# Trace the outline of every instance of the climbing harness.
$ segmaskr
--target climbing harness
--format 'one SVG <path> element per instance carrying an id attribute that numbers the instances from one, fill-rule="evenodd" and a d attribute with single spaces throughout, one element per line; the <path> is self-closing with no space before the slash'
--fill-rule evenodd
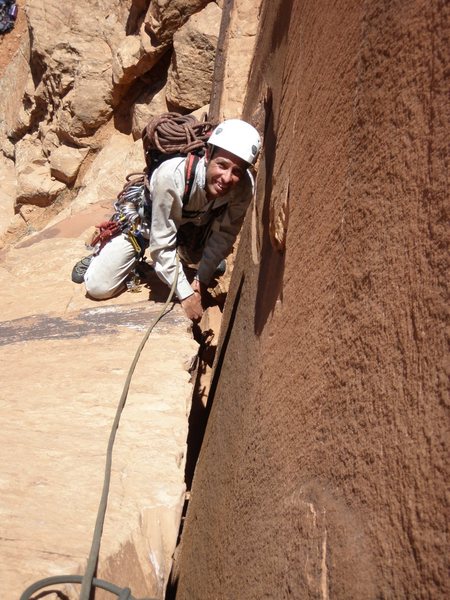
<path id="1" fill-rule="evenodd" d="M 175 275 L 167 300 L 162 308 L 147 330 L 137 349 L 129 370 L 117 408 L 108 443 L 106 455 L 104 480 L 91 547 L 84 576 L 70 575 L 65 575 L 43 579 L 29 586 L 21 595 L 20 600 L 30 600 L 32 595 L 38 590 L 52 585 L 68 583 L 81 583 L 81 588 L 79 600 L 89 600 L 90 595 L 93 587 L 97 587 L 108 591 L 114 594 L 121 600 L 139 600 L 132 596 L 129 588 L 120 588 L 114 585 L 94 577 L 98 562 L 101 538 L 105 517 L 110 484 L 112 465 L 112 454 L 116 433 L 126 401 L 132 377 L 143 349 L 151 333 L 158 322 L 162 319 L 174 295 L 179 273 L 179 260 L 177 255 Z M 154 597 L 141 600 L 156 600 Z"/>
<path id="2" fill-rule="evenodd" d="M 144 236 L 145 222 L 151 220 L 150 203 L 148 197 L 148 185 L 146 173 L 132 173 L 126 176 L 126 182 L 122 190 L 118 195 L 114 205 L 115 212 L 110 219 L 97 225 L 98 232 L 92 240 L 90 245 L 95 253 L 99 253 L 105 244 L 113 237 L 121 233 L 126 233 L 133 246 L 139 255 L 146 246 L 146 244 L 143 240 Z"/>

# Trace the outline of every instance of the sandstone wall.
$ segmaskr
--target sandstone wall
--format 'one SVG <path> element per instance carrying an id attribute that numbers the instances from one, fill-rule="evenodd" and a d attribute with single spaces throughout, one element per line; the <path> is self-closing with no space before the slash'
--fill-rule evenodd
<path id="1" fill-rule="evenodd" d="M 248 87 L 250 66 L 254 55 L 261 3 L 261 0 L 229 0 L 224 2 L 219 41 L 217 48 L 210 107 L 211 117 L 219 121 L 228 118 L 241 118 L 244 102 Z"/>
<path id="2" fill-rule="evenodd" d="M 255 209 L 247 219 L 236 263 L 210 398 L 211 414 L 194 480 L 178 566 L 177 599 L 230 598 L 269 598 L 374 599 L 447 598 L 449 594 L 446 501 L 448 410 L 447 314 L 448 290 L 448 195 L 446 173 L 448 125 L 445 67 L 448 62 L 448 4 L 435 0 L 374 1 L 369 3 L 279 0 L 263 3 L 260 34 L 245 114 L 257 120 L 264 131 L 264 149 L 259 168 Z"/>

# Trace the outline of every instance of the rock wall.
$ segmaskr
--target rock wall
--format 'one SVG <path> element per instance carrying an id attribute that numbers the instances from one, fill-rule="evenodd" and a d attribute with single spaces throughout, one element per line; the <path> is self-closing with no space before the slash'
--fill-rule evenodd
<path id="1" fill-rule="evenodd" d="M 244 114 L 256 120 L 264 133 L 264 147 L 258 170 L 256 203 L 245 224 L 232 281 L 209 401 L 210 417 L 194 480 L 178 563 L 177 600 L 212 598 L 355 598 L 445 598 L 449 597 L 446 483 L 448 476 L 448 244 L 448 210 L 447 165 L 448 109 L 445 70 L 448 59 L 448 4 L 435 0 L 375 0 L 371 3 L 264 1 L 257 50 Z"/>

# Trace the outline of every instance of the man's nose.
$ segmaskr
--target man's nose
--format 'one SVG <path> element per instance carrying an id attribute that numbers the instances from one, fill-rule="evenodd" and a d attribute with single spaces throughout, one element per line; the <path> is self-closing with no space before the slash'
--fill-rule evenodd
<path id="1" fill-rule="evenodd" d="M 222 176 L 224 182 L 228 183 L 232 181 L 232 170 L 230 169 L 223 171 Z"/>

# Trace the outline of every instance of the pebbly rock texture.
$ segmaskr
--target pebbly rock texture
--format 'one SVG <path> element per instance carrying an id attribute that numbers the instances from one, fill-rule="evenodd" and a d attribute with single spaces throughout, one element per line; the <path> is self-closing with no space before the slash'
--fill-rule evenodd
<path id="1" fill-rule="evenodd" d="M 443 599 L 449 597 L 447 484 L 448 478 L 448 185 L 447 181 L 448 103 L 445 70 L 448 60 L 448 4 L 421 0 L 361 3 L 276 1 L 263 3 L 258 49 L 244 115 L 256 118 L 264 134 L 264 147 L 258 170 L 256 204 L 245 225 L 234 270 L 209 401 L 211 412 L 193 484 L 178 563 L 177 600 L 212 598 L 314 598 L 329 599 L 424 598 Z"/>

